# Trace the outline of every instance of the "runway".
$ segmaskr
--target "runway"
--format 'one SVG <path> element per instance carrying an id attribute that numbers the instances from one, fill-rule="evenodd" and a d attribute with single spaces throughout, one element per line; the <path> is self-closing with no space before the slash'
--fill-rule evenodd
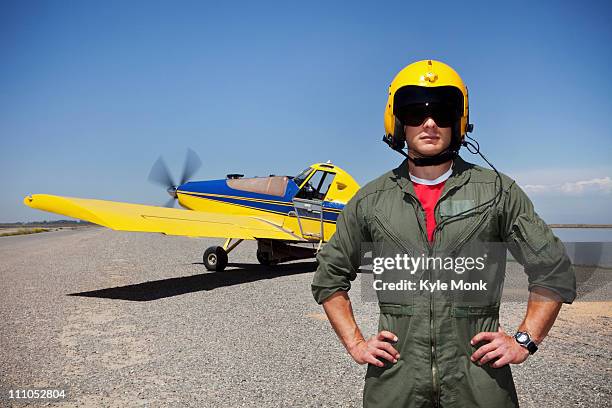
<path id="1" fill-rule="evenodd" d="M 0 238 L 0 310 L 2 325 L 0 332 L 0 404 L 41 406 L 41 402 L 8 400 L 5 393 L 10 389 L 54 388 L 67 390 L 67 399 L 55 402 L 53 406 L 114 407 L 150 406 L 237 407 L 360 407 L 365 367 L 355 364 L 344 350 L 309 291 L 316 262 L 302 261 L 271 267 L 257 265 L 254 242 L 245 241 L 230 254 L 230 264 L 224 272 L 207 272 L 200 259 L 205 248 L 222 241 L 112 231 L 95 227 L 82 229 Z M 522 407 L 551 406 L 605 406 L 612 398 L 612 313 L 610 301 L 580 302 L 564 307 L 556 325 L 538 353 L 513 370 Z M 356 317 L 365 335 L 374 334 L 377 324 L 377 304 L 360 300 L 359 277 L 352 289 Z M 526 304 L 515 299 L 502 304 L 501 326 L 512 333 L 522 319 Z"/>

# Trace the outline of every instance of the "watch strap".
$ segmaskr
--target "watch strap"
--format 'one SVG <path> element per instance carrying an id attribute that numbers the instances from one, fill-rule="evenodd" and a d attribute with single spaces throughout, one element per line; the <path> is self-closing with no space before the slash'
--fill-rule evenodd
<path id="1" fill-rule="evenodd" d="M 526 348 L 530 354 L 534 354 L 538 349 L 538 347 L 527 332 L 522 332 L 518 331 L 514 336 L 515 339 L 521 346 Z M 526 341 L 519 341 L 520 336 L 521 337 L 526 337 Z"/>
<path id="2" fill-rule="evenodd" d="M 525 347 L 526 347 L 530 354 L 534 354 L 538 349 L 538 346 L 531 340 L 530 340 Z"/>

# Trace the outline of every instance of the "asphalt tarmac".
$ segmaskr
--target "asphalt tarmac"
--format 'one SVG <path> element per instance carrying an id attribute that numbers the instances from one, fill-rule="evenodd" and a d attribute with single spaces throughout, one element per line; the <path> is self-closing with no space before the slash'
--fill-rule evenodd
<path id="1" fill-rule="evenodd" d="M 230 266 L 221 273 L 207 273 L 200 258 L 204 249 L 222 241 L 111 231 L 97 227 L 74 230 L 0 238 L 0 406 L 33 406 L 130 407 L 134 406 L 253 407 L 360 407 L 365 367 L 355 364 L 343 349 L 309 290 L 316 264 L 310 260 L 273 267 L 257 265 L 254 242 L 244 242 L 230 254 Z M 606 407 L 612 400 L 612 304 L 606 292 L 594 301 L 579 301 L 563 307 L 557 323 L 537 353 L 520 366 L 512 366 L 521 407 Z M 351 290 L 356 317 L 365 334 L 374 334 L 377 323 L 377 305 L 360 299 L 359 277 Z M 502 304 L 501 323 L 510 333 L 521 321 L 527 304 L 515 293 Z M 40 400 L 8 399 L 10 390 L 65 389 L 66 398 L 52 401 Z"/>

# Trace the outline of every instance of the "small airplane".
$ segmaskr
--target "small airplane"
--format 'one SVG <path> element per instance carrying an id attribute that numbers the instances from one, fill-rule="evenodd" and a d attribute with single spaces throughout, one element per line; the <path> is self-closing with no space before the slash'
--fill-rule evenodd
<path id="1" fill-rule="evenodd" d="M 164 186 L 171 197 L 164 207 L 42 194 L 36 194 L 25 197 L 24 202 L 29 207 L 88 221 L 114 230 L 162 233 L 168 235 L 195 237 L 226 238 L 223 246 L 213 246 L 206 249 L 203 256 L 204 265 L 210 271 L 221 271 L 227 266 L 229 253 L 244 240 L 256 240 L 258 244 L 256 254 L 259 263 L 266 265 L 314 257 L 323 243 L 328 241 L 335 232 L 337 218 L 344 206 L 359 189 L 357 182 L 345 171 L 329 162 L 312 164 L 296 176 L 276 176 L 244 178 L 243 174 L 228 174 L 225 179 L 202 181 L 188 181 L 202 164 L 199 157 L 189 148 L 180 182 L 175 184 L 165 163 L 160 156 L 150 171 L 149 180 Z M 177 200 L 179 204 L 187 210 L 172 208 Z"/>

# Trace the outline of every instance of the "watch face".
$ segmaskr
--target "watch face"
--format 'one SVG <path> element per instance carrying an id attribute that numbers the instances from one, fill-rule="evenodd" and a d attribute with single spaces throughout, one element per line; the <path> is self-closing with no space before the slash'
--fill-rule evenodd
<path id="1" fill-rule="evenodd" d="M 527 333 L 519 332 L 516 336 L 516 340 L 520 343 L 524 343 L 528 342 L 529 338 L 529 337 Z"/>

